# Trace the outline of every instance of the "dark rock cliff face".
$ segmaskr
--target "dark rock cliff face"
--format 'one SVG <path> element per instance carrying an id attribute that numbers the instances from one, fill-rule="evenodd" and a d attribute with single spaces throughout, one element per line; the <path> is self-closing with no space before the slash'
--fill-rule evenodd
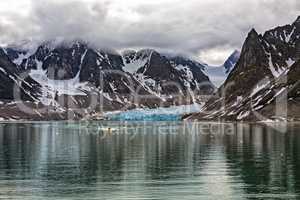
<path id="1" fill-rule="evenodd" d="M 294 119 L 300 117 L 297 113 L 299 102 L 299 87 L 298 81 L 300 76 L 299 71 L 300 21 L 300 16 L 295 22 L 289 25 L 278 27 L 266 32 L 262 35 L 257 33 L 254 29 L 250 31 L 247 38 L 244 43 L 240 57 L 235 67 L 229 75 L 227 79 L 216 95 L 207 102 L 202 113 L 195 114 L 187 117 L 187 119 L 214 120 L 220 119 L 231 120 L 256 120 L 277 119 Z M 286 111 L 281 109 L 287 107 Z"/>
<path id="2" fill-rule="evenodd" d="M 82 63 L 80 72 L 79 77 L 81 82 L 85 82 L 86 81 L 94 83 L 96 86 L 97 88 L 100 84 L 100 79 L 99 81 L 100 74 L 100 70 L 103 69 L 108 69 L 107 64 L 108 66 L 108 63 L 104 61 L 102 56 L 100 57 L 98 53 L 97 53 L 92 50 L 87 50 L 85 57 L 82 59 Z M 101 66 L 99 65 L 102 64 Z"/>
<path id="3" fill-rule="evenodd" d="M 21 98 L 24 100 L 35 100 L 39 94 L 40 92 L 39 88 L 39 84 L 26 75 L 24 75 L 24 78 L 20 77 L 21 70 L 13 63 L 11 62 L 10 58 L 3 49 L 0 49 L 0 100 L 14 100 L 17 96 L 17 98 Z"/>
<path id="4" fill-rule="evenodd" d="M 203 73 L 204 70 L 205 72 L 205 66 L 193 60 L 180 56 L 172 56 L 168 57 L 172 66 L 178 69 L 179 66 L 179 71 L 182 76 L 183 76 L 183 80 L 184 80 L 188 81 L 190 85 L 192 90 L 198 90 L 203 94 L 210 94 L 213 89 L 213 85 L 212 85 L 208 76 Z"/>
<path id="5" fill-rule="evenodd" d="M 181 76 L 179 72 L 174 68 L 172 66 L 167 59 L 156 52 L 152 52 L 150 56 L 150 59 L 148 63 L 137 71 L 138 74 L 141 74 L 146 77 L 155 80 L 156 84 L 161 86 L 161 92 L 164 94 L 176 94 L 180 93 L 180 91 L 184 86 L 183 82 L 181 80 Z M 163 84 L 166 83 L 166 85 Z"/>
<path id="6" fill-rule="evenodd" d="M 299 79 L 300 75 L 300 60 L 298 60 L 290 67 L 289 71 L 284 74 L 277 79 L 272 82 L 256 94 L 255 95 L 256 99 L 255 99 L 254 109 L 260 114 L 255 113 L 257 117 L 264 119 L 264 117 L 279 119 L 300 120 L 300 83 Z"/>
<path id="7" fill-rule="evenodd" d="M 48 55 L 50 54 L 51 50 L 51 49 L 48 43 L 43 43 L 45 44 L 40 45 L 37 49 L 33 54 L 26 57 L 22 60 L 20 66 L 23 71 L 28 70 L 35 69 L 33 70 L 42 69 L 43 62 Z M 19 64 L 14 61 L 16 60 L 11 60 L 16 64 Z M 20 55 L 19 55 L 17 59 L 19 59 Z M 26 55 L 26 52 L 25 54 L 22 55 Z"/>
<path id="8" fill-rule="evenodd" d="M 8 76 L 14 74 L 13 72 L 17 71 L 16 70 L 16 66 L 14 66 L 14 64 L 10 62 L 9 58 L 4 52 L 1 48 L 0 51 L 0 91 L 0 95 L 1 99 L 13 99 L 13 93 L 14 81 Z"/>
<path id="9" fill-rule="evenodd" d="M 223 86 L 224 90 L 227 90 L 225 95 L 226 101 L 230 101 L 235 100 L 239 96 L 243 95 L 249 91 L 254 87 L 255 87 L 258 82 L 266 77 L 272 77 L 272 73 L 268 68 L 268 59 L 260 42 L 261 38 L 257 33 L 253 28 L 249 34 L 244 44 L 242 49 L 240 58 L 237 64 L 235 69 L 229 75 Z"/>
<path id="10" fill-rule="evenodd" d="M 78 43 L 74 43 L 70 48 L 63 46 L 59 47 L 55 49 L 43 60 L 43 64 L 42 68 L 47 70 L 47 74 L 50 79 L 58 80 L 62 80 L 74 78 L 79 71 L 81 67 L 82 58 L 84 55 L 86 51 L 87 47 L 85 45 Z"/>
<path id="11" fill-rule="evenodd" d="M 65 80 L 69 79 L 74 78 L 79 71 L 80 70 L 82 58 L 86 52 L 87 48 L 86 44 L 76 42 L 72 44 L 63 44 L 54 48 L 49 43 L 45 43 L 38 47 L 35 53 L 29 57 L 23 60 L 21 65 L 23 69 L 42 69 L 47 71 L 47 75 L 50 79 L 57 80 Z"/>

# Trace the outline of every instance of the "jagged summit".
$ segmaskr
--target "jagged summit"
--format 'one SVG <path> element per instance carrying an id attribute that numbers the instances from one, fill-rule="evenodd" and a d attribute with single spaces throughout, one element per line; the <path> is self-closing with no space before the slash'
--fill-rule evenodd
<path id="1" fill-rule="evenodd" d="M 294 23 L 295 24 L 300 24 L 300 17 L 299 15 Z"/>
<path id="2" fill-rule="evenodd" d="M 248 37 L 257 37 L 259 35 L 255 28 L 252 28 L 250 32 L 248 33 Z"/>

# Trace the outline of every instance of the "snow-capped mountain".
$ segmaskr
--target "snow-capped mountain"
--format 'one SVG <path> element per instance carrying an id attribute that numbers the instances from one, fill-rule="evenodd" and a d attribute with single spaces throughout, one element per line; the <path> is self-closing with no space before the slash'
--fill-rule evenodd
<path id="1" fill-rule="evenodd" d="M 266 118 L 293 119 L 300 119 L 299 101 L 300 89 L 298 80 L 300 76 L 300 65 L 299 61 L 300 57 L 300 18 L 299 16 L 293 24 L 278 27 L 268 31 L 263 34 L 258 34 L 255 30 L 251 30 L 243 46 L 240 58 L 235 67 L 229 75 L 223 86 L 219 90 L 217 96 L 206 103 L 202 113 L 197 114 L 187 117 L 191 119 L 215 119 L 220 118 L 234 120 L 266 120 Z"/>
<path id="2" fill-rule="evenodd" d="M 207 66 L 205 71 L 212 81 L 215 86 L 220 87 L 224 82 L 230 73 L 234 68 L 240 56 L 240 52 L 237 50 L 235 50 L 228 58 L 224 63 L 223 65 L 219 66 Z"/>
<path id="3" fill-rule="evenodd" d="M 203 94 L 212 94 L 215 88 L 203 71 L 204 69 L 201 64 L 182 56 L 167 56 L 154 50 L 147 49 L 138 51 L 127 51 L 122 54 L 108 50 L 98 50 L 83 42 L 76 41 L 74 42 L 62 42 L 58 43 L 50 42 L 46 42 L 34 49 L 7 48 L 3 48 L 0 57 L 4 68 L 0 68 L 0 80 L 3 82 L 10 78 L 28 72 L 27 78 L 39 89 L 36 93 L 34 89 L 28 90 L 33 93 L 35 98 L 31 98 L 32 102 L 51 107 L 55 110 L 64 111 L 78 109 L 85 110 L 84 112 L 106 111 L 117 110 L 124 108 L 129 109 L 139 107 L 145 107 L 152 108 L 160 106 L 165 106 L 194 103 L 199 101 L 197 96 Z M 13 91 L 13 86 L 16 81 L 10 79 L 11 85 L 3 85 L 2 94 L 0 90 L 0 98 L 3 100 L 14 98 L 11 93 L 8 98 L 7 93 Z M 92 110 L 86 106 L 90 105 L 91 99 L 96 99 L 95 105 L 102 105 L 102 107 L 98 106 Z M 12 70 L 11 74 L 8 73 L 8 67 Z M 87 113 L 79 113 L 83 116 Z M 28 84 L 29 88 L 33 85 Z"/>
<path id="4" fill-rule="evenodd" d="M 195 100 L 194 95 L 206 94 L 210 94 L 214 91 L 214 87 L 210 81 L 210 79 L 204 73 L 204 66 L 197 62 L 188 58 L 182 56 L 174 55 L 168 55 L 162 54 L 154 50 L 147 49 L 136 52 L 134 51 L 129 51 L 125 52 L 123 56 L 124 64 L 124 70 L 128 72 L 133 74 L 136 79 L 146 88 L 149 88 L 152 92 L 165 95 L 169 95 L 179 93 L 183 93 L 187 95 Z M 164 84 L 166 83 L 172 83 L 170 84 Z"/>

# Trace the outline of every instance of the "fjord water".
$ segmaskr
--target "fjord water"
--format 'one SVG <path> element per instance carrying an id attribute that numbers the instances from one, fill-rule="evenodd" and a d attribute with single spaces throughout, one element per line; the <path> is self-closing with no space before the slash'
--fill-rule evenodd
<path id="1" fill-rule="evenodd" d="M 78 123 L 55 122 L 51 123 L 16 123 L 0 124 L 0 199 L 128 199 L 265 199 L 300 199 L 300 126 L 295 124 L 289 124 L 286 130 L 282 131 L 258 124 L 248 125 L 237 124 L 229 126 L 233 131 L 218 131 L 207 124 L 197 124 L 176 122 L 144 123 L 124 123 L 102 122 Z M 107 131 L 110 126 L 111 132 Z"/>

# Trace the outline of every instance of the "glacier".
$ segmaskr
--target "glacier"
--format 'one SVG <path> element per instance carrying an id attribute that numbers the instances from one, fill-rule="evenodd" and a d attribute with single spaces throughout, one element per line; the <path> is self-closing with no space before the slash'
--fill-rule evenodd
<path id="1" fill-rule="evenodd" d="M 193 113 L 201 111 L 201 110 L 203 106 L 204 105 L 196 103 L 190 105 L 172 106 L 167 108 L 163 107 L 158 108 L 154 109 L 150 109 L 146 108 L 147 109 L 140 108 L 127 111 L 120 111 L 105 113 L 105 117 L 112 121 L 177 121 L 181 120 L 181 116 L 185 114 Z"/>

